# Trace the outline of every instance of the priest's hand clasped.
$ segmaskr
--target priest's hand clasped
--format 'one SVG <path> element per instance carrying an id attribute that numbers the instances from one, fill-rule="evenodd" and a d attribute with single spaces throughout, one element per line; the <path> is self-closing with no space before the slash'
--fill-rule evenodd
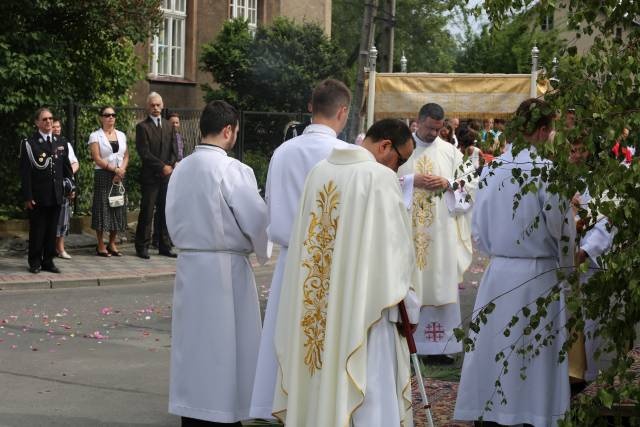
<path id="1" fill-rule="evenodd" d="M 428 174 L 424 174 L 416 173 L 414 176 L 414 187 L 423 188 L 423 189 L 435 191 L 436 190 L 445 190 L 450 187 L 450 183 L 446 178 L 439 176 Z"/>

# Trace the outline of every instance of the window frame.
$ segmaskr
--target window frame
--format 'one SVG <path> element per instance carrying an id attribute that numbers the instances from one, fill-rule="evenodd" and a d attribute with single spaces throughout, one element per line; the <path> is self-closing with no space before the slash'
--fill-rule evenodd
<path id="1" fill-rule="evenodd" d="M 162 4 L 160 8 L 163 13 L 163 20 L 162 27 L 157 34 L 153 35 L 150 45 L 150 63 L 151 75 L 155 77 L 165 77 L 184 78 L 185 74 L 186 54 L 186 40 L 187 18 L 188 14 L 187 7 L 187 0 L 163 0 Z M 179 52 L 180 56 L 179 62 L 174 67 L 174 51 Z M 174 25 L 180 32 L 179 39 L 174 41 Z M 166 57 L 160 58 L 160 48 L 166 50 Z M 161 61 L 165 62 L 166 69 L 162 69 Z M 160 44 L 162 35 L 163 45 Z"/>
<path id="2" fill-rule="evenodd" d="M 258 21 L 258 0 L 229 0 L 229 19 L 241 18 L 246 19 L 248 22 L 249 29 L 252 34 L 256 32 Z M 242 1 L 243 5 L 239 5 Z"/>

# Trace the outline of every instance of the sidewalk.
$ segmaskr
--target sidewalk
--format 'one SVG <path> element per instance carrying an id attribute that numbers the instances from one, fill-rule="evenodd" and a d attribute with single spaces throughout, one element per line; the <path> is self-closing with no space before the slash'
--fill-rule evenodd
<path id="1" fill-rule="evenodd" d="M 102 286 L 122 284 L 129 284 L 136 281 L 169 280 L 174 278 L 176 269 L 176 259 L 158 255 L 156 250 L 150 249 L 151 258 L 147 260 L 137 257 L 132 243 L 121 243 L 118 247 L 125 256 L 104 258 L 95 255 L 95 237 L 85 234 L 69 235 L 65 242 L 65 246 L 72 259 L 68 260 L 57 258 L 53 261 L 62 272 L 58 274 L 46 272 L 35 274 L 30 273 L 27 268 L 26 241 L 20 238 L 4 239 L 0 242 L 0 290 L 46 289 L 85 286 Z M 250 259 L 254 268 L 258 265 L 254 255 Z M 273 263 L 278 253 L 274 249 L 274 256 L 269 263 Z"/>

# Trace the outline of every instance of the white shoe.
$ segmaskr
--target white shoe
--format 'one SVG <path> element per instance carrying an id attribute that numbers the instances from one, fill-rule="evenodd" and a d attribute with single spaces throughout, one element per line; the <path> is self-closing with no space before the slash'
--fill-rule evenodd
<path id="1" fill-rule="evenodd" d="M 65 250 L 57 255 L 58 257 L 63 259 L 67 259 L 67 260 L 72 258 Z"/>

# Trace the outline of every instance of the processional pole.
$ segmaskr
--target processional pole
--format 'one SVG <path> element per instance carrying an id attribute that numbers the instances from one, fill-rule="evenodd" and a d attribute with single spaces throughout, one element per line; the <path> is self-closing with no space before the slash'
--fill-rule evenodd
<path id="1" fill-rule="evenodd" d="M 424 410 L 425 408 L 427 419 L 427 423 L 429 427 L 434 427 L 431 410 L 431 406 L 428 400 L 425 387 L 423 380 L 419 361 L 417 355 L 417 350 L 410 323 L 407 311 L 403 300 L 398 305 L 398 307 L 403 325 L 404 333 L 409 349 L 412 364 L 414 369 L 420 392 Z"/>
<path id="2" fill-rule="evenodd" d="M 540 51 L 535 44 L 531 51 L 532 65 L 531 73 L 530 94 L 530 98 L 537 98 L 537 88 L 538 66 L 538 60 Z"/>
<path id="3" fill-rule="evenodd" d="M 375 46 L 373 44 L 369 51 L 369 72 L 368 87 L 367 110 L 367 118 L 366 129 L 372 126 L 374 118 L 375 96 L 376 67 L 376 63 L 378 52 Z"/>

